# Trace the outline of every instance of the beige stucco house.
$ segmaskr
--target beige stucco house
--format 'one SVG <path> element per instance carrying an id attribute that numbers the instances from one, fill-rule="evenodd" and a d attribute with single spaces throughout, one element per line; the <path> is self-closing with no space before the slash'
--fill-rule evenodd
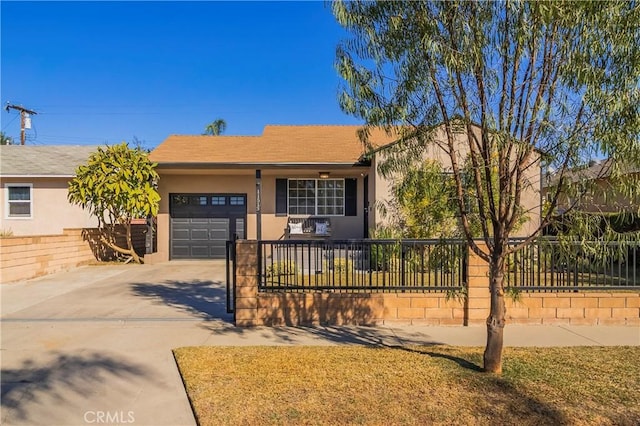
<path id="1" fill-rule="evenodd" d="M 611 177 L 613 164 L 611 159 L 593 162 L 587 167 L 569 171 L 566 175 L 566 179 L 573 182 L 589 182 L 593 187 L 586 186 L 589 190 L 578 198 L 573 198 L 564 192 L 559 193 L 557 208 L 558 213 L 562 214 L 570 208 L 589 213 L 606 214 L 615 214 L 624 212 L 637 214 L 640 204 L 637 199 L 633 199 L 629 195 L 620 193 Z M 549 200 L 555 195 L 559 178 L 558 174 L 551 174 L 545 179 L 542 190 L 545 197 Z M 640 175 L 640 169 L 636 166 L 623 166 L 621 178 L 638 181 Z"/>
<path id="2" fill-rule="evenodd" d="M 91 153 L 97 150 L 97 146 L 37 146 L 5 145 L 0 147 L 0 230 L 5 234 L 11 234 L 15 236 L 38 235 L 55 235 L 62 234 L 64 228 L 78 228 L 95 227 L 97 222 L 88 212 L 75 205 L 71 205 L 67 200 L 68 182 L 75 174 L 76 168 L 80 165 L 86 163 Z"/>
<path id="3" fill-rule="evenodd" d="M 323 237 L 340 240 L 366 238 L 370 229 L 383 220 L 373 205 L 390 197 L 391 182 L 377 173 L 377 165 L 384 151 L 368 157 L 357 135 L 358 126 L 311 125 L 307 126 L 267 125 L 260 136 L 171 136 L 150 153 L 150 159 L 158 164 L 159 189 L 162 199 L 157 220 L 157 247 L 156 260 L 199 258 L 224 258 L 226 240 L 237 238 L 275 240 L 287 238 L 304 238 L 310 234 L 289 233 L 288 223 L 309 218 L 327 219 L 329 229 L 316 229 Z M 523 204 L 529 212 L 530 221 L 525 228 L 536 227 L 539 221 L 540 181 L 539 167 L 531 167 L 532 189 L 527 191 Z M 393 138 L 380 131 L 369 136 L 373 145 L 381 147 L 394 142 Z M 434 148 L 428 155 L 447 161 L 443 153 Z"/>

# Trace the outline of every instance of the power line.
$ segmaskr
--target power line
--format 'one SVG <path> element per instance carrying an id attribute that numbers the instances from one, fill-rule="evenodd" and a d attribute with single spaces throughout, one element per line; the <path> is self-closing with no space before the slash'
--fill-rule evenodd
<path id="1" fill-rule="evenodd" d="M 6 130 L 8 126 L 14 122 L 18 117 L 18 115 L 14 116 L 8 123 L 7 122 L 3 128 L 2 126 L 2 131 Z"/>

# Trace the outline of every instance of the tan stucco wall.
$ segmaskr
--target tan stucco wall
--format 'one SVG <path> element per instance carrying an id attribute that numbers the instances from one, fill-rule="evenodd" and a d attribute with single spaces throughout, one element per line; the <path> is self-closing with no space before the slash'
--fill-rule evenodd
<path id="1" fill-rule="evenodd" d="M 206 193 L 247 194 L 247 239 L 257 239 L 256 192 L 255 170 L 160 170 L 159 192 L 162 198 L 158 217 L 157 248 L 164 259 L 168 259 L 170 251 L 170 225 L 169 194 L 180 193 Z M 332 169 L 322 168 L 322 170 L 308 169 L 288 169 L 262 170 L 262 196 L 261 200 L 262 240 L 275 240 L 283 238 L 288 218 L 287 216 L 275 216 L 275 183 L 277 178 L 302 178 L 317 179 L 319 171 L 329 171 L 332 178 L 358 178 L 357 199 L 357 216 L 331 216 L 332 239 L 343 239 L 362 238 L 364 233 L 363 174 L 367 172 L 367 168 L 353 169 Z"/>
<path id="2" fill-rule="evenodd" d="M 69 178 L 0 178 L 0 230 L 12 232 L 14 236 L 44 235 L 55 235 L 62 234 L 64 228 L 78 228 L 95 227 L 98 221 L 87 212 L 76 205 L 71 205 L 67 200 Z M 7 198 L 7 190 L 4 185 L 8 183 L 17 184 L 32 184 L 32 213 L 31 218 L 8 218 L 6 202 Z"/>

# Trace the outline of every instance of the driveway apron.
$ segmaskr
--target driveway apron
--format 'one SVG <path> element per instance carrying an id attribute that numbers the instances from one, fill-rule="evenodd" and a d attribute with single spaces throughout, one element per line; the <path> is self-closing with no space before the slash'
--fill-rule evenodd
<path id="1" fill-rule="evenodd" d="M 215 328 L 230 327 L 231 316 L 226 313 L 224 276 L 225 264 L 220 261 L 185 261 L 151 265 L 124 265 L 90 266 L 33 280 L 2 285 L 1 359 L 2 363 L 2 409 L 0 423 L 4 425 L 78 425 L 95 424 L 190 425 L 195 424 L 171 351 L 175 347 L 204 344 Z"/>

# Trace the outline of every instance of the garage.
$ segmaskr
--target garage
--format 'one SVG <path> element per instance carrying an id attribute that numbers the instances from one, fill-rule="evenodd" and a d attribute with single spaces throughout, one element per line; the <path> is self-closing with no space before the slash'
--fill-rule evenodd
<path id="1" fill-rule="evenodd" d="M 224 259 L 226 254 L 226 241 L 237 238 L 244 238 L 246 231 L 246 194 L 170 194 L 170 259 Z"/>

